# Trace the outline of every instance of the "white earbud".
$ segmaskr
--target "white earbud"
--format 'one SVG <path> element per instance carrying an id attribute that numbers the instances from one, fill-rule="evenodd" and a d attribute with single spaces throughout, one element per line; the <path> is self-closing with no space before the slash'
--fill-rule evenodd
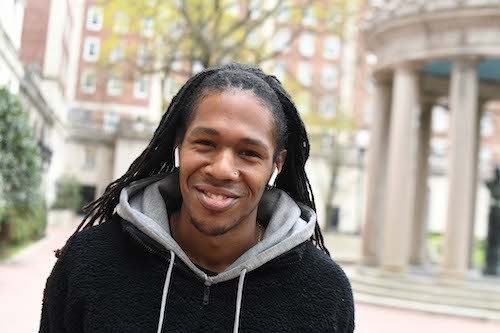
<path id="1" fill-rule="evenodd" d="M 174 150 L 174 167 L 179 168 L 180 164 L 179 149 L 179 147 L 176 147 Z"/>
<path id="2" fill-rule="evenodd" d="M 276 166 L 269 180 L 268 185 L 272 187 L 273 186 L 274 186 L 275 181 L 278 175 L 279 174 L 278 169 Z"/>

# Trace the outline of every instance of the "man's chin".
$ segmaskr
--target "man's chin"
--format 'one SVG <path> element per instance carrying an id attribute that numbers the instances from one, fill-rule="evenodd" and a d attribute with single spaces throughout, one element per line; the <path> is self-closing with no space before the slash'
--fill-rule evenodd
<path id="1" fill-rule="evenodd" d="M 190 220 L 192 225 L 201 233 L 207 236 L 214 237 L 219 236 L 225 234 L 229 229 L 225 226 L 217 226 L 209 225 L 209 223 L 204 223 L 193 218 Z"/>

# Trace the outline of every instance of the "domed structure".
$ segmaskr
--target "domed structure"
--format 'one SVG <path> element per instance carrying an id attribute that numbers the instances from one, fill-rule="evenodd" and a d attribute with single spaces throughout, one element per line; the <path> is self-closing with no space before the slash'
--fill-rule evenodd
<path id="1" fill-rule="evenodd" d="M 363 231 L 363 255 L 365 263 L 381 267 L 385 271 L 405 271 L 408 265 L 422 263 L 426 230 L 426 214 L 429 143 L 431 132 L 431 116 L 433 105 L 444 105 L 450 110 L 451 124 L 449 131 L 450 145 L 448 177 L 450 183 L 449 187 L 446 228 L 441 271 L 444 276 L 465 277 L 470 263 L 478 168 L 479 124 L 484 103 L 500 97 L 500 0 L 392 0 L 377 2 L 381 5 L 370 12 L 365 25 L 365 37 L 368 49 L 376 55 L 378 60 L 375 66 L 375 118 L 369 155 L 366 212 Z"/>

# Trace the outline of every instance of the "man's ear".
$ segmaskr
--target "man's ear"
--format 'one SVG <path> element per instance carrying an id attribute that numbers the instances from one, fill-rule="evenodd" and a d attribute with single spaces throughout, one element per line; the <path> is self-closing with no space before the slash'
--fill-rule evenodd
<path id="1" fill-rule="evenodd" d="M 281 173 L 282 169 L 286 159 L 287 155 L 287 150 L 285 149 L 283 149 L 278 155 L 275 162 L 277 169 L 278 167 L 278 172 Z"/>

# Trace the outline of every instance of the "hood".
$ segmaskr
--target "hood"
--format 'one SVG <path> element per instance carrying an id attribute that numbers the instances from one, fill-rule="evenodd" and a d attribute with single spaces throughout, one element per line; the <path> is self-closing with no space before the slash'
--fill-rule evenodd
<path id="1" fill-rule="evenodd" d="M 179 209 L 182 198 L 179 189 L 178 173 L 160 174 L 141 180 L 132 183 L 121 191 L 117 212 L 120 216 L 131 223 L 138 229 L 167 249 L 174 252 L 196 275 L 212 284 L 229 280 L 239 276 L 243 268 L 250 272 L 307 240 L 313 235 L 316 219 L 316 214 L 310 207 L 297 203 L 283 191 L 277 188 L 265 191 L 258 208 L 258 220 L 268 222 L 262 240 L 246 252 L 224 271 L 214 276 L 209 276 L 192 263 L 190 259 L 171 236 L 169 227 L 167 211 Z"/>
<path id="2" fill-rule="evenodd" d="M 212 285 L 239 277 L 234 333 L 238 331 L 239 312 L 241 304 L 244 278 L 247 272 L 254 270 L 309 239 L 314 232 L 316 221 L 316 214 L 310 207 L 296 202 L 282 190 L 278 189 L 266 190 L 259 204 L 257 220 L 267 223 L 263 239 L 247 251 L 221 273 L 213 276 L 209 276 L 194 264 L 171 236 L 168 220 L 168 211 L 174 211 L 180 208 L 182 198 L 180 193 L 178 172 L 167 174 L 160 174 L 144 179 L 133 182 L 121 191 L 117 212 L 122 218 L 128 221 L 143 233 L 167 249 L 170 253 L 170 264 L 166 277 L 162 300 L 162 309 L 159 320 L 163 321 L 165 301 L 172 272 L 175 256 L 182 260 L 193 273 L 203 280 L 206 287 Z"/>

